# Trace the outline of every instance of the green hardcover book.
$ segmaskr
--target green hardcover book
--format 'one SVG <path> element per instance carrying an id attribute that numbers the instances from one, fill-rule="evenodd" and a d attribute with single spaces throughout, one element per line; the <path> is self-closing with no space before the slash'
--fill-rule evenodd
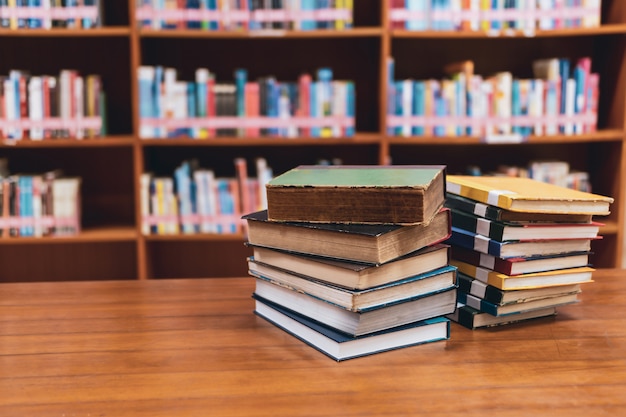
<path id="1" fill-rule="evenodd" d="M 268 216 L 271 221 L 355 223 L 413 224 L 429 222 L 442 206 L 445 199 L 445 166 L 419 166 L 413 165 L 391 166 L 320 166 L 300 166 L 276 177 L 267 184 Z"/>

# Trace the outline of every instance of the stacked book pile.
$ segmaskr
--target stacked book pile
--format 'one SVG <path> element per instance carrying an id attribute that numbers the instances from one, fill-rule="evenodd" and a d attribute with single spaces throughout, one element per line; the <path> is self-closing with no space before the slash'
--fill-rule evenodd
<path id="1" fill-rule="evenodd" d="M 581 284 L 592 281 L 592 269 L 589 262 L 592 241 L 599 238 L 599 223 L 593 221 L 593 215 L 607 215 L 612 198 L 574 190 L 526 178 L 512 177 L 478 177 L 449 175 L 447 179 L 447 195 L 445 205 L 451 210 L 452 234 L 448 242 L 451 246 L 452 258 L 450 262 L 458 268 L 458 309 L 450 318 L 469 328 L 492 326 L 556 314 L 556 307 L 577 302 Z"/>
<path id="2" fill-rule="evenodd" d="M 348 359 L 407 346 L 449 339 L 450 325 L 446 316 L 456 309 L 456 268 L 449 265 L 449 246 L 441 243 L 451 235 L 450 211 L 443 207 L 445 196 L 445 169 L 441 166 L 299 166 L 273 179 L 266 186 L 268 209 L 246 215 L 249 245 L 253 248 L 253 256 L 248 260 L 249 272 L 255 279 L 255 313 L 336 360 Z"/>

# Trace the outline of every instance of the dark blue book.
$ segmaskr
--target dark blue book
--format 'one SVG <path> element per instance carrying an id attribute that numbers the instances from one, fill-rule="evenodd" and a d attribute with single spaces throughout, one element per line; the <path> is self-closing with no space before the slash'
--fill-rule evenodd
<path id="1" fill-rule="evenodd" d="M 497 257 L 506 258 L 521 257 L 525 258 L 535 256 L 565 254 L 569 254 L 573 252 L 587 252 L 591 250 L 591 239 L 561 239 L 539 240 L 521 240 L 500 242 L 478 234 L 453 226 L 451 236 L 445 243 L 452 245 L 474 250 L 478 252 L 492 255 Z"/>
<path id="2" fill-rule="evenodd" d="M 574 292 L 520 302 L 501 305 L 490 302 L 480 297 L 460 291 L 457 291 L 457 301 L 461 303 L 469 306 L 479 311 L 490 314 L 494 316 L 505 316 L 517 314 L 524 312 L 552 307 L 556 307 L 571 304 L 578 302 L 578 293 Z"/>
<path id="3" fill-rule="evenodd" d="M 285 331 L 326 355 L 335 360 L 340 361 L 411 346 L 450 339 L 450 321 L 442 316 L 412 323 L 359 337 L 352 337 L 342 333 L 315 320 L 306 317 L 292 310 L 284 308 L 277 304 L 255 295 L 255 313 Z"/>

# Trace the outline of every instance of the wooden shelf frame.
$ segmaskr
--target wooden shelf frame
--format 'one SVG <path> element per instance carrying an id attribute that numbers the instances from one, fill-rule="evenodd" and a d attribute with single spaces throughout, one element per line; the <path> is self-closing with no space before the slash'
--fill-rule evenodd
<path id="1" fill-rule="evenodd" d="M 597 261 L 603 267 L 622 266 L 625 238 L 626 136 L 626 6 L 619 0 L 604 0 L 602 9 L 603 23 L 601 27 L 546 31 L 536 30 L 532 37 L 520 31 L 510 31 L 496 36 L 483 32 L 417 32 L 387 28 L 388 9 L 386 0 L 363 0 L 355 3 L 355 27 L 350 30 L 227 32 L 140 29 L 134 20 L 135 3 L 127 0 L 114 0 L 105 7 L 105 27 L 93 29 L 12 30 L 0 28 L 0 54 L 4 45 L 16 41 L 37 44 L 52 37 L 62 50 L 67 42 L 72 50 L 97 48 L 96 54 L 110 54 L 110 61 L 101 61 L 106 76 L 123 78 L 114 82 L 108 110 L 114 133 L 101 139 L 0 142 L 0 157 L 33 159 L 32 166 L 50 153 L 70 169 L 86 171 L 90 188 L 84 190 L 85 204 L 98 209 L 88 219 L 83 232 L 77 236 L 53 238 L 0 238 L 1 248 L 12 250 L 10 255 L 0 256 L 0 263 L 15 262 L 45 253 L 53 247 L 55 255 L 64 257 L 54 267 L 58 269 L 49 279 L 54 280 L 68 272 L 74 279 L 91 278 L 86 265 L 76 270 L 68 265 L 75 247 L 85 246 L 81 254 L 106 269 L 99 257 L 108 255 L 107 262 L 123 264 L 109 268 L 113 279 L 148 279 L 199 276 L 240 275 L 245 274 L 245 257 L 250 251 L 243 245 L 245 235 L 188 235 L 142 236 L 141 231 L 141 213 L 138 194 L 140 176 L 145 170 L 158 169 L 160 161 L 169 159 L 168 164 L 180 163 L 175 158 L 196 156 L 226 169 L 235 155 L 267 156 L 276 173 L 290 166 L 308 162 L 324 155 L 338 154 L 348 162 L 382 164 L 424 160 L 439 164 L 449 158 L 459 166 L 465 153 L 477 158 L 470 163 L 493 162 L 497 156 L 521 153 L 521 158 L 539 155 L 554 157 L 562 150 L 574 162 L 590 168 L 594 187 L 617 200 L 600 233 L 606 237 L 598 242 Z M 410 74 L 415 65 L 405 63 L 416 56 L 410 53 L 412 47 L 435 43 L 447 46 L 470 44 L 469 51 L 477 45 L 490 46 L 501 42 L 532 43 L 550 49 L 555 43 L 581 45 L 593 52 L 594 63 L 601 73 L 601 102 L 604 111 L 597 132 L 574 136 L 531 136 L 521 144 L 489 144 L 476 137 L 397 137 L 387 135 L 385 126 L 387 78 L 386 58 L 392 56 L 401 62 L 401 76 Z M 357 133 L 351 138 L 256 138 L 222 137 L 203 140 L 185 138 L 167 139 L 142 139 L 138 137 L 139 115 L 136 70 L 142 64 L 156 64 L 162 51 L 170 63 L 177 62 L 175 47 L 190 45 L 214 48 L 238 46 L 268 50 L 285 45 L 293 49 L 302 44 L 317 58 L 325 56 L 341 76 L 357 78 L 358 106 L 367 110 L 357 116 Z M 219 79 L 227 79 L 234 66 L 245 62 L 252 72 L 264 72 L 269 64 L 238 56 L 227 52 L 221 65 L 210 57 L 185 55 L 181 66 L 187 71 L 199 62 L 217 67 Z M 0 282 L 23 279 L 32 269 L 15 264 L 0 276 Z M 24 55 L 5 46 L 11 52 L 0 69 L 23 67 Z M 356 49 L 361 58 L 355 63 L 342 61 L 342 53 L 332 48 Z M 296 76 L 296 65 L 275 61 L 279 75 Z M 114 174 L 111 181 L 122 178 L 122 184 L 117 188 L 95 174 L 106 172 L 107 163 Z M 439 76 L 433 69 L 447 58 L 444 53 L 441 57 L 428 57 L 430 69 L 423 70 L 431 76 Z M 211 259 L 231 264 L 232 270 L 214 270 L 202 253 Z M 85 158 L 84 163 L 75 163 L 63 158 L 63 152 Z M 32 280 L 47 280 L 45 272 L 35 271 Z M 42 68 L 61 68 L 64 57 L 60 59 Z M 83 69 L 92 69 L 86 62 L 72 58 Z M 317 63 L 304 59 L 303 70 L 311 70 L 307 65 Z M 105 41 L 116 47 L 105 51 Z"/>

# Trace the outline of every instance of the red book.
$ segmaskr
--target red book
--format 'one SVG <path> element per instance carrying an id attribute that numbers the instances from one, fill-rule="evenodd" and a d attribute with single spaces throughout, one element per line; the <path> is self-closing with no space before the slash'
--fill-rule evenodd
<path id="1" fill-rule="evenodd" d="M 312 78 L 310 74 L 302 74 L 299 79 L 299 101 L 297 113 L 297 116 L 302 117 L 310 117 L 310 93 Z M 311 132 L 309 128 L 302 127 L 300 130 L 301 135 L 305 137 L 311 137 Z"/>
<path id="2" fill-rule="evenodd" d="M 260 88 L 258 82 L 249 82 L 245 84 L 244 91 L 246 112 L 246 116 L 248 120 L 259 117 L 260 113 Z M 250 126 L 246 128 L 246 137 L 260 137 L 260 131 L 259 127 Z"/>

